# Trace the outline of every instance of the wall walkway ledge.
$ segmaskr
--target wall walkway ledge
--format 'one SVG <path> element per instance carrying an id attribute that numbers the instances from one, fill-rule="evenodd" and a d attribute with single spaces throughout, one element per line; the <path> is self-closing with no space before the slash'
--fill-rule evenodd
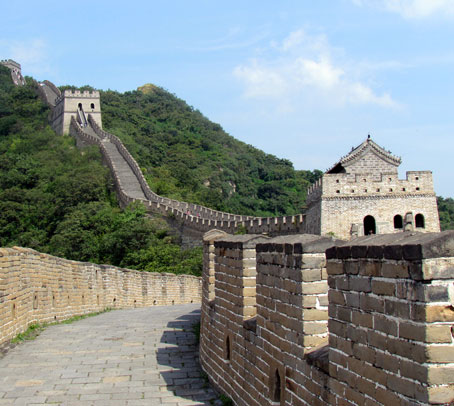
<path id="1" fill-rule="evenodd" d="M 211 381 L 239 406 L 272 406 L 355 405 L 384 406 L 451 405 L 454 399 L 454 231 L 439 233 L 404 233 L 363 237 L 348 242 L 307 235 L 280 237 L 256 242 L 255 316 L 239 318 L 241 308 L 246 308 L 252 303 L 238 286 L 246 287 L 247 276 L 240 284 L 236 279 L 241 277 L 241 261 L 254 255 L 250 251 L 246 257 L 241 253 L 251 249 L 218 234 L 214 243 L 214 301 L 202 298 L 201 362 Z"/>

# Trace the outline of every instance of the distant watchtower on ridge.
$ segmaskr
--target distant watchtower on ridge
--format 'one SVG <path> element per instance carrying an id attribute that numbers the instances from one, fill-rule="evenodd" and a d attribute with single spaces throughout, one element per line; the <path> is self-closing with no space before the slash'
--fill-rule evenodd
<path id="1" fill-rule="evenodd" d="M 102 128 L 101 114 L 100 97 L 99 91 L 83 91 L 85 92 L 66 90 L 55 100 L 55 106 L 52 111 L 51 124 L 52 128 L 59 134 L 65 134 L 69 133 L 69 129 L 71 118 L 73 115 L 83 127 L 87 125 L 87 117 L 89 113 L 91 115 L 100 128 Z"/>
<path id="2" fill-rule="evenodd" d="M 348 239 L 364 235 L 394 233 L 411 230 L 426 232 L 436 232 L 440 231 L 437 203 L 433 187 L 432 175 L 431 171 L 410 171 L 406 173 L 406 179 L 398 179 L 398 170 L 401 160 L 378 145 L 368 137 L 365 141 L 342 158 L 309 189 L 307 198 L 306 225 L 305 230 L 309 233 L 325 235 L 333 233 L 339 238 Z"/>
<path id="3" fill-rule="evenodd" d="M 15 85 L 20 86 L 26 85 L 25 84 L 25 80 L 22 75 L 21 70 L 21 65 L 15 61 L 11 59 L 0 60 L 0 64 L 1 64 L 10 69 L 12 79 Z"/>

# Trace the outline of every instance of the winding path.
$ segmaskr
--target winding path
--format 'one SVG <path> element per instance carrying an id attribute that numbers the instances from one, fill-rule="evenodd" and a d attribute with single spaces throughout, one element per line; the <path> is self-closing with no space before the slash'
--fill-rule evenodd
<path id="1" fill-rule="evenodd" d="M 192 326 L 200 317 L 199 305 L 178 305 L 114 311 L 66 325 L 62 324 L 49 327 L 33 341 L 22 344 L 11 350 L 0 361 L 0 405 L 82 405 L 87 406 L 162 405 L 173 406 L 212 405 L 216 397 L 214 390 L 210 389 L 201 374 Z"/>

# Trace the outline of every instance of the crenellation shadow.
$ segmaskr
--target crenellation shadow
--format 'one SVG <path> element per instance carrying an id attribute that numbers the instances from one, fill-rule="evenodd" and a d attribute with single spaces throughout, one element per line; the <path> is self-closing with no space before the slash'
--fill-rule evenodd
<path id="1" fill-rule="evenodd" d="M 160 346 L 157 350 L 157 358 L 160 374 L 166 383 L 168 390 L 173 392 L 177 396 L 187 400 L 194 401 L 193 405 L 211 405 L 216 404 L 218 396 L 214 390 L 209 384 L 201 368 L 199 361 L 199 354 L 197 337 L 194 331 L 194 327 L 200 320 L 200 310 L 195 310 L 176 319 L 168 323 L 164 332 L 160 340 Z"/>

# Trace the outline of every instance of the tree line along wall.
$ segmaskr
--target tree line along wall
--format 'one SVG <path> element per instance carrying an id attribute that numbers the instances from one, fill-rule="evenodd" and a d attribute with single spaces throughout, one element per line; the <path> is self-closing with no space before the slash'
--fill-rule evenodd
<path id="1" fill-rule="evenodd" d="M 238 406 L 373 405 L 447 405 L 454 400 L 454 232 L 432 233 L 404 233 L 363 237 L 347 242 L 310 235 L 270 238 L 257 235 L 229 236 L 213 230 L 205 236 L 200 357 L 202 366 L 215 386 L 232 398 Z"/>
<path id="2" fill-rule="evenodd" d="M 96 138 L 84 131 L 74 118 L 71 119 L 70 128 L 70 134 L 86 143 L 100 146 L 103 158 L 111 170 L 115 181 L 115 186 L 120 202 L 123 207 L 134 201 L 141 201 L 149 211 L 161 214 L 172 219 L 172 223 L 175 227 L 179 227 L 182 233 L 194 234 L 201 239 L 204 233 L 212 229 L 221 229 L 229 233 L 235 233 L 239 227 L 244 227 L 248 233 L 266 233 L 272 235 L 284 235 L 304 232 L 304 215 L 300 214 L 288 216 L 272 217 L 258 217 L 238 215 L 218 211 L 199 205 L 175 200 L 160 196 L 153 192 L 148 185 L 138 164 L 118 137 L 101 129 L 95 119 L 89 113 L 88 120 L 93 130 L 99 138 Z M 108 140 L 115 145 L 134 173 L 142 188 L 147 200 L 137 199 L 127 195 L 121 186 L 121 177 L 116 171 L 111 158 L 103 145 L 103 140 Z"/>
<path id="3" fill-rule="evenodd" d="M 128 308 L 201 302 L 201 278 L 193 276 L 143 272 L 106 265 L 99 265 L 68 260 L 37 252 L 26 248 L 0 248 L 0 345 L 15 337 L 19 333 L 25 331 L 30 324 L 36 323 L 60 321 L 76 315 L 81 315 L 109 308 Z"/>

